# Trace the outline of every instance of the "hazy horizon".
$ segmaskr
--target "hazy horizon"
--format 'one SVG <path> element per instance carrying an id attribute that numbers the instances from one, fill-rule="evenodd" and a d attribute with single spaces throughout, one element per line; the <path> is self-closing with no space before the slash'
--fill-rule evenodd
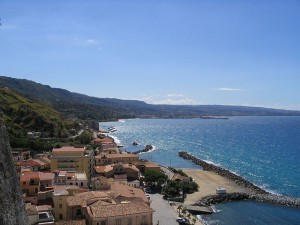
<path id="1" fill-rule="evenodd" d="M 1 0 L 0 5 L 0 48 L 3 53 L 0 59 L 0 75 L 31 80 L 46 85 L 96 97 L 140 100 L 153 104 L 197 105 L 227 105 L 250 106 L 283 109 L 300 110 L 299 95 L 300 73 L 300 44 L 300 32 L 298 28 L 300 24 L 300 1 L 295 1 L 234 1 L 218 2 L 205 0 L 195 1 L 94 1 L 58 1 L 31 1 Z"/>

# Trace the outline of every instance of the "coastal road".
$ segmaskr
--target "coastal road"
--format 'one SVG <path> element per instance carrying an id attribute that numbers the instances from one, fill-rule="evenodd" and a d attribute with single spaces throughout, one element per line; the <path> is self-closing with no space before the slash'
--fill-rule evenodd
<path id="1" fill-rule="evenodd" d="M 167 175 L 169 179 L 173 179 L 171 178 L 175 175 L 174 174 L 172 171 L 167 168 L 163 166 L 160 166 L 161 170 Z"/>
<path id="2" fill-rule="evenodd" d="M 157 224 L 159 220 L 159 225 L 178 225 L 178 223 L 176 221 L 177 216 L 178 216 L 174 209 L 168 204 L 168 201 L 165 201 L 160 194 L 149 194 L 150 196 L 151 202 L 150 207 L 155 210 L 153 217 L 153 225 L 157 225 Z"/>

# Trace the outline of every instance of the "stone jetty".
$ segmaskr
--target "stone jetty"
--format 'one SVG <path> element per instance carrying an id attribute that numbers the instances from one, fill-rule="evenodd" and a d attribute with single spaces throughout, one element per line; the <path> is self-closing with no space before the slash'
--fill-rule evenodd
<path id="1" fill-rule="evenodd" d="M 243 200 L 250 200 L 269 203 L 274 204 L 283 205 L 287 206 L 300 207 L 300 199 L 286 196 L 281 196 L 270 193 L 247 180 L 240 176 L 230 171 L 215 165 L 206 162 L 186 152 L 179 152 L 178 155 L 183 158 L 192 162 L 200 166 L 207 171 L 211 171 L 215 173 L 232 181 L 241 186 L 248 188 L 253 191 L 254 194 L 243 193 L 239 192 L 233 193 L 228 193 L 220 195 L 211 195 L 200 198 L 195 204 L 201 206 L 208 206 L 219 203 L 223 202 Z"/>

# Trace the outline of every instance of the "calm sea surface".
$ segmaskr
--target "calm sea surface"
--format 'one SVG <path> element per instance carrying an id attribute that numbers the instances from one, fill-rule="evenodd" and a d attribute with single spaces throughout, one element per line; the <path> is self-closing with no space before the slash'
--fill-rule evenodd
<path id="1" fill-rule="evenodd" d="M 198 168 L 200 167 L 178 157 L 176 152 L 185 150 L 202 159 L 206 160 L 237 173 L 257 185 L 277 194 L 300 197 L 300 117 L 232 117 L 228 120 L 216 119 L 145 119 L 123 120 L 116 122 L 101 123 L 100 127 L 107 128 L 113 126 L 118 130 L 110 135 L 115 137 L 117 141 L 125 147 L 127 151 L 134 151 L 142 149 L 147 143 L 156 146 L 152 152 L 140 154 L 140 158 L 148 159 L 162 165 L 183 168 Z M 253 202 L 235 202 L 231 203 L 220 204 L 215 207 L 219 212 L 213 215 L 202 217 L 207 224 L 224 224 L 228 225 L 243 224 L 300 224 L 300 209 L 291 208 Z M 134 140 L 141 145 L 135 147 L 131 146 Z"/>

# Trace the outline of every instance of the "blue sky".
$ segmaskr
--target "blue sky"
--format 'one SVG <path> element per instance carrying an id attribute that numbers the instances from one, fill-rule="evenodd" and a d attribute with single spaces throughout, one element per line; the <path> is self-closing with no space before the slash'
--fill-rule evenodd
<path id="1" fill-rule="evenodd" d="M 98 97 L 112 97 L 124 99 L 137 99 L 156 104 L 222 104 L 259 106 L 300 110 L 300 0 L 293 0 L 248 0 L 181 0 L 133 1 L 129 0 L 89 1 L 46 1 L 30 0 L 24 1 L 0 0 L 0 14 L 2 26 L 0 28 L 0 75 L 27 79 L 76 92 Z"/>

